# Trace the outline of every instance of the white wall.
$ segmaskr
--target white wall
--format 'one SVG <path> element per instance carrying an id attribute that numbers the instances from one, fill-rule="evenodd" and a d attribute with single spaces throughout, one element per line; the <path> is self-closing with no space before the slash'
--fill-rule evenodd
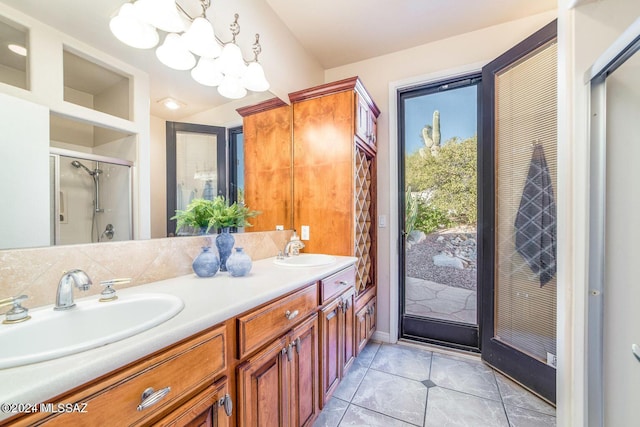
<path id="1" fill-rule="evenodd" d="M 589 92 L 584 75 L 594 62 L 606 49 L 640 14 L 640 3 L 636 0 L 602 0 L 596 1 L 558 0 L 559 51 L 558 120 L 559 126 L 558 179 L 558 356 L 557 425 L 580 426 L 586 425 L 587 348 L 586 343 L 586 302 L 588 297 L 587 280 L 589 181 Z M 630 402 L 638 396 L 627 396 Z"/>
<path id="2" fill-rule="evenodd" d="M 325 71 L 325 81 L 329 82 L 356 75 L 360 77 L 381 111 L 378 121 L 378 149 L 377 153 L 378 171 L 378 215 L 386 215 L 388 227 L 378 229 L 378 309 L 377 338 L 395 340 L 397 333 L 398 255 L 397 168 L 397 137 L 395 133 L 395 98 L 390 99 L 390 86 L 409 80 L 418 81 L 424 76 L 442 74 L 449 70 L 465 68 L 472 64 L 472 68 L 479 69 L 480 65 L 493 59 L 555 18 L 556 13 L 552 11 L 428 44 Z"/>
<path id="3" fill-rule="evenodd" d="M 49 112 L 47 108 L 36 104 L 0 93 L 0 128 L 3 132 L 0 136 L 0 158 L 2 162 L 0 169 L 0 192 L 3 198 L 3 207 L 0 211 L 0 249 L 30 247 L 48 246 L 50 239 L 49 176 L 49 131 L 48 122 Z"/>
<path id="4" fill-rule="evenodd" d="M 166 237 L 166 224 L 167 218 L 166 211 L 167 207 L 166 186 L 166 120 L 151 115 L 150 128 L 150 133 L 151 185 L 150 190 L 151 238 L 155 238 Z"/>

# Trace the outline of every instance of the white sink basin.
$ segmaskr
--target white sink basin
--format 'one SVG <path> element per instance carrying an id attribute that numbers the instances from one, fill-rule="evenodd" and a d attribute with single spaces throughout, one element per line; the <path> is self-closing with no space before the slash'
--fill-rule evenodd
<path id="1" fill-rule="evenodd" d="M 52 307 L 30 310 L 31 319 L 21 323 L 8 325 L 0 324 L 0 369 L 14 367 L 62 357 L 118 341 L 147 330 L 164 322 L 173 317 L 183 309 L 184 303 L 179 297 L 166 294 L 121 294 L 117 300 L 109 302 L 99 302 L 97 298 L 93 300 L 78 300 L 75 308 L 65 311 L 55 311 Z"/>
<path id="2" fill-rule="evenodd" d="M 332 264 L 336 261 L 335 257 L 330 255 L 320 254 L 301 254 L 283 258 L 285 259 L 275 259 L 274 262 L 277 265 L 283 266 L 300 267 L 312 267 Z"/>

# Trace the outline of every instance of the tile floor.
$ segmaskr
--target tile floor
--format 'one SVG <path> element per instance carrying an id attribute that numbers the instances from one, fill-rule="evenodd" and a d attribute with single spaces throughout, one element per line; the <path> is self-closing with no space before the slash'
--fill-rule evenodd
<path id="1" fill-rule="evenodd" d="M 372 427 L 416 426 L 435 427 L 453 426 L 488 427 L 512 426 L 517 427 L 538 427 L 555 426 L 555 409 L 499 373 L 495 372 L 474 356 L 458 355 L 404 343 L 392 345 L 373 343 L 368 344 L 319 416 L 313 427 L 361 426 Z"/>

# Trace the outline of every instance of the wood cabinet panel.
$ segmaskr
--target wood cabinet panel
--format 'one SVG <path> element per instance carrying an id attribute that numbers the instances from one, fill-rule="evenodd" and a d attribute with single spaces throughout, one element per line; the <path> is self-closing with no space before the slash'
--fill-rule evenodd
<path id="1" fill-rule="evenodd" d="M 238 367 L 237 378 L 237 388 L 238 426 L 284 426 L 288 421 L 288 407 L 287 403 L 288 383 L 288 370 L 285 370 L 287 337 L 283 336 L 270 344 L 264 349 Z"/>
<path id="2" fill-rule="evenodd" d="M 355 267 L 351 267 L 346 269 L 324 279 L 320 281 L 320 298 L 321 304 L 323 304 L 348 288 L 355 287 Z"/>
<path id="3" fill-rule="evenodd" d="M 351 255 L 353 251 L 353 242 L 351 224 L 353 220 L 352 192 L 353 178 L 352 144 L 344 144 L 345 140 L 353 141 L 353 93 L 347 91 L 293 104 L 294 138 L 294 227 L 299 230 L 302 225 L 310 225 L 310 240 L 305 242 L 307 253 L 329 253 L 337 255 Z"/>
<path id="4" fill-rule="evenodd" d="M 290 426 L 311 426 L 319 412 L 319 379 L 318 370 L 319 366 L 318 359 L 319 355 L 318 348 L 319 343 L 318 328 L 318 316 L 314 315 L 293 330 L 290 338 L 293 351 L 290 362 L 290 376 L 291 380 L 290 395 L 291 402 L 290 407 Z"/>
<path id="5" fill-rule="evenodd" d="M 340 340 L 340 326 L 341 328 L 340 314 L 342 307 L 342 300 L 338 298 L 328 304 L 320 312 L 322 336 L 322 375 L 321 384 L 323 396 L 322 401 L 323 405 L 333 393 L 337 387 L 340 380 L 341 364 L 340 355 L 341 351 Z"/>
<path id="6" fill-rule="evenodd" d="M 226 377 L 214 384 L 175 410 L 173 414 L 154 424 L 155 427 L 228 427 L 231 425 L 230 420 L 230 416 L 225 409 L 225 400 L 230 398 L 228 381 Z M 229 409 L 233 408 L 231 403 Z"/>
<path id="7" fill-rule="evenodd" d="M 318 305 L 317 286 L 314 284 L 283 298 L 275 301 L 238 318 L 238 338 L 239 360 L 256 350 L 265 343 L 281 334 L 296 324 L 299 320 L 304 318 L 316 311 Z"/>
<path id="8" fill-rule="evenodd" d="M 375 331 L 376 327 L 376 297 L 374 296 L 363 306 L 358 310 L 355 316 L 356 351 L 356 356 L 362 351 Z"/>
<path id="9" fill-rule="evenodd" d="M 291 122 L 291 114 L 290 107 L 282 102 L 278 103 L 267 101 L 265 108 L 244 109 L 239 111 L 243 116 L 244 152 L 244 195 L 246 205 L 262 213 L 250 220 L 252 226 L 251 231 L 268 231 L 275 230 L 275 225 L 284 225 L 286 229 L 292 227 L 292 181 Z"/>
<path id="10" fill-rule="evenodd" d="M 164 412 L 196 390 L 203 387 L 226 368 L 225 341 L 225 327 L 219 327 L 164 353 L 157 357 L 151 359 L 151 364 L 144 362 L 140 365 L 135 365 L 117 374 L 81 391 L 76 395 L 59 400 L 66 403 L 86 403 L 89 413 L 60 413 L 47 420 L 47 426 L 64 426 L 127 425 L 146 422 Z M 142 410 L 137 409 L 141 402 L 142 393 L 150 386 L 156 391 L 167 387 L 171 388 L 168 394 L 154 405 Z M 90 394 L 95 389 L 99 390 Z"/>
<path id="11" fill-rule="evenodd" d="M 342 295 L 341 300 L 342 298 L 343 325 L 341 331 L 343 335 L 341 339 L 342 346 L 341 357 L 341 376 L 344 377 L 349 369 L 355 361 L 356 354 L 355 343 L 355 291 L 352 287 L 349 291 Z"/>

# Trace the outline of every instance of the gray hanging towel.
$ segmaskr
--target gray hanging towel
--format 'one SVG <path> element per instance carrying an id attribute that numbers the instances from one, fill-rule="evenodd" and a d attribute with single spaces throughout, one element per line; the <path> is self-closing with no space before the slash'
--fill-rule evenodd
<path id="1" fill-rule="evenodd" d="M 539 278 L 541 287 L 550 281 L 554 276 L 556 272 L 556 209 L 551 178 L 546 161 L 543 148 L 540 144 L 536 144 L 533 152 L 529 169 L 515 223 L 516 241 L 516 249 L 523 257 L 531 269 Z"/>

